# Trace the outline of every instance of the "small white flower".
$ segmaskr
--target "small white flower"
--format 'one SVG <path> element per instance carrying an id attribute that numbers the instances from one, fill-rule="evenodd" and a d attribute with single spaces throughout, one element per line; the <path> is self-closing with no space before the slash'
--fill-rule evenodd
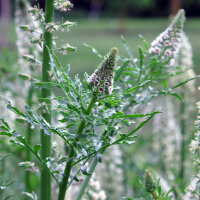
<path id="1" fill-rule="evenodd" d="M 155 47 L 154 52 L 158 54 L 160 54 L 161 50 L 159 47 Z"/>
<path id="2" fill-rule="evenodd" d="M 169 57 L 173 54 L 172 53 L 170 50 L 166 50 L 165 53 L 166 56 Z"/>
<path id="3" fill-rule="evenodd" d="M 196 152 L 199 148 L 199 142 L 195 140 L 191 140 L 190 146 L 189 147 L 189 151 L 193 153 L 194 155 Z"/>
<path id="4" fill-rule="evenodd" d="M 104 192 L 103 190 L 99 192 L 99 199 L 101 200 L 105 200 L 106 198 L 105 190 Z"/>
<path id="5" fill-rule="evenodd" d="M 166 40 L 164 43 L 164 44 L 166 47 L 171 45 L 171 44 L 169 40 Z"/>

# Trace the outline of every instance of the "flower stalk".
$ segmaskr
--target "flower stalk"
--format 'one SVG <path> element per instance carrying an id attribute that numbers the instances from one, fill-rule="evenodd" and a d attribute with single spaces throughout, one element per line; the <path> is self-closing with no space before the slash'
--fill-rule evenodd
<path id="1" fill-rule="evenodd" d="M 49 73 L 50 69 L 50 59 L 48 51 L 48 49 L 52 50 L 52 33 L 47 31 L 45 28 L 44 33 L 44 41 L 43 52 L 42 73 L 42 81 L 45 82 L 50 82 L 50 77 Z M 40 200 L 51 200 L 51 174 L 45 168 L 41 168 L 41 196 Z M 41 132 L 41 156 L 44 161 L 46 158 L 51 156 L 51 136 L 44 133 L 44 129 Z M 46 1 L 45 14 L 45 24 L 49 23 L 53 21 L 54 11 L 54 0 L 48 0 Z M 43 118 L 49 123 L 51 122 L 51 106 L 49 103 L 48 107 L 49 113 L 45 112 L 42 113 Z M 44 99 L 50 96 L 51 96 L 51 89 L 43 88 L 42 89 L 42 98 Z"/>
<path id="2" fill-rule="evenodd" d="M 61 184 L 60 185 L 59 189 L 58 200 L 64 200 L 65 198 L 66 191 L 69 177 L 70 175 L 72 164 L 73 158 L 75 153 L 74 148 L 72 145 L 70 148 L 70 151 L 69 155 L 68 160 L 65 167 L 64 173 Z"/>
<path id="3" fill-rule="evenodd" d="M 25 184 L 26 190 L 27 192 L 31 192 L 31 179 L 30 177 L 31 173 L 28 169 L 25 174 Z M 31 145 L 31 143 L 32 135 L 33 131 L 31 127 L 31 124 L 28 124 L 28 126 L 26 134 L 26 139 L 28 144 Z M 31 106 L 33 105 L 33 101 L 32 100 L 34 89 L 32 85 L 31 84 L 28 95 L 27 100 L 28 105 Z M 26 153 L 26 161 L 31 161 L 31 152 L 27 150 Z"/>
<path id="4" fill-rule="evenodd" d="M 88 173 L 91 175 L 87 175 L 81 187 L 77 196 L 75 200 L 81 200 L 84 194 L 86 188 L 89 182 L 90 178 L 91 178 L 94 171 L 98 163 L 98 161 L 96 157 L 92 160 L 92 162 L 90 168 L 88 171 Z"/>

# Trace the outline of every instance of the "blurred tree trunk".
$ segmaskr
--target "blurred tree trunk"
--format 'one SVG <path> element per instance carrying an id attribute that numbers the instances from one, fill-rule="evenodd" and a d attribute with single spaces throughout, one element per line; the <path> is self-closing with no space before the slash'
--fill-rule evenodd
<path id="1" fill-rule="evenodd" d="M 99 14 L 100 16 L 102 5 L 103 7 L 104 0 L 92 0 L 91 5 L 89 16 L 89 19 L 93 21 L 95 21 L 99 19 Z"/>
<path id="2" fill-rule="evenodd" d="M 126 6 L 122 3 L 121 8 L 119 12 L 118 28 L 119 33 L 122 34 L 126 32 L 127 28 L 127 17 L 128 15 Z"/>
<path id="3" fill-rule="evenodd" d="M 3 46 L 8 46 L 9 40 L 8 36 L 9 30 L 10 21 L 11 15 L 10 17 L 11 11 L 11 3 L 10 5 L 11 1 L 9 0 L 1 0 L 0 2 L 1 14 L 1 18 L 0 22 L 1 27 L 0 42 L 0 48 L 5 47 Z"/>
<path id="4" fill-rule="evenodd" d="M 177 13 L 180 8 L 181 10 L 182 4 L 182 0 L 169 0 L 170 14 L 173 16 L 175 16 Z"/>

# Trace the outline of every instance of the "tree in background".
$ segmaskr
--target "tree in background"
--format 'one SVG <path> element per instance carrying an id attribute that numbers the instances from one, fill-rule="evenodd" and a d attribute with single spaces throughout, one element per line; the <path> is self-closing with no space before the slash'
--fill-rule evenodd
<path id="1" fill-rule="evenodd" d="M 169 5 L 170 3 L 169 8 L 170 6 L 170 12 L 172 16 L 175 16 L 177 13 L 180 8 L 181 10 L 182 5 L 182 1 L 180 0 L 170 0 Z"/>
<path id="2" fill-rule="evenodd" d="M 102 7 L 104 3 L 104 0 L 92 0 L 91 5 L 90 11 L 89 14 L 89 18 L 90 20 L 94 20 L 95 21 L 99 19 L 99 17 Z"/>
<path id="3" fill-rule="evenodd" d="M 1 15 L 1 20 L 0 18 L 1 25 L 1 29 L 0 44 L 0 48 L 7 46 L 8 46 L 9 41 L 8 36 L 10 20 L 10 14 L 11 9 L 10 0 L 2 0 L 0 1 Z"/>

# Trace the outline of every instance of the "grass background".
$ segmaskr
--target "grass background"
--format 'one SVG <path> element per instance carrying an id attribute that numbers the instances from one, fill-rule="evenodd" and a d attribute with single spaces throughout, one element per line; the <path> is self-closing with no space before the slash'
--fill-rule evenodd
<path id="1" fill-rule="evenodd" d="M 110 19 L 102 19 L 95 22 L 91 22 L 87 20 L 80 19 L 76 19 L 77 26 L 71 28 L 70 32 L 58 33 L 55 35 L 62 38 L 62 43 L 68 43 L 74 46 L 78 47 L 78 51 L 74 53 L 69 52 L 69 54 L 65 56 L 59 56 L 61 61 L 64 65 L 71 64 L 71 74 L 73 75 L 79 73 L 81 77 L 85 71 L 89 73 L 93 71 L 100 61 L 98 57 L 91 52 L 88 48 L 83 45 L 84 42 L 96 48 L 100 53 L 104 55 L 108 52 L 110 48 L 115 47 L 119 48 L 121 55 L 126 55 L 126 51 L 123 47 L 120 37 L 122 35 L 126 38 L 133 53 L 137 58 L 138 49 L 138 45 L 143 45 L 138 35 L 140 34 L 144 36 L 149 44 L 167 27 L 169 23 L 169 19 L 128 19 L 124 21 L 124 30 L 123 32 L 119 30 L 119 26 L 120 22 L 118 20 Z M 199 57 L 200 51 L 199 53 L 200 41 L 199 37 L 200 29 L 200 19 L 196 18 L 191 19 L 187 19 L 186 21 L 184 30 L 188 36 L 193 48 L 194 58 L 194 67 L 196 72 L 200 74 L 200 70 L 198 66 L 200 61 Z"/>
<path id="2" fill-rule="evenodd" d="M 107 19 L 105 18 L 98 21 L 89 21 L 85 18 L 83 19 L 77 18 L 71 21 L 77 22 L 77 25 L 71 28 L 70 32 L 56 32 L 55 37 L 59 38 L 57 45 L 58 47 L 63 44 L 68 43 L 73 46 L 76 46 L 79 50 L 75 53 L 70 51 L 66 56 L 58 55 L 60 60 L 63 65 L 71 64 L 71 75 L 80 74 L 81 78 L 86 70 L 90 75 L 99 63 L 100 59 L 95 55 L 89 49 L 82 44 L 86 43 L 94 47 L 104 56 L 112 47 L 116 47 L 120 50 L 120 55 L 127 55 L 121 41 L 121 35 L 123 35 L 128 42 L 134 56 L 137 57 L 138 51 L 138 45 L 143 45 L 138 35 L 140 34 L 144 36 L 149 44 L 170 24 L 170 20 L 166 18 L 161 18 L 139 19 L 137 18 L 127 19 L 121 22 L 116 19 Z M 200 71 L 199 65 L 200 61 L 199 55 L 200 41 L 199 37 L 200 29 L 199 18 L 190 18 L 186 20 L 184 29 L 191 43 L 193 48 L 194 58 L 194 68 L 198 75 Z M 0 51 L 0 66 L 7 66 L 9 68 L 12 64 L 16 62 L 17 56 L 16 57 L 17 52 L 15 46 L 16 35 L 15 34 L 15 27 L 13 22 L 8 33 L 10 39 L 11 45 L 6 50 L 4 49 Z M 119 27 L 124 27 L 122 32 Z M 1 25 L 0 27 L 0 33 L 1 31 Z"/>

